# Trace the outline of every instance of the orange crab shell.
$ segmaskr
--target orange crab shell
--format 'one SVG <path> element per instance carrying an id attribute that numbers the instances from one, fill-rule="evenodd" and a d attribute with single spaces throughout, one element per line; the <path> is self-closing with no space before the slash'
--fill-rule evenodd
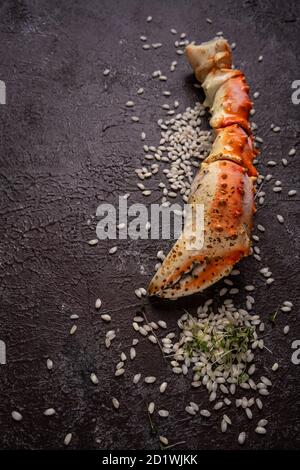
<path id="1" fill-rule="evenodd" d="M 213 143 L 211 151 L 209 156 L 206 160 L 207 163 L 221 159 L 228 159 L 234 161 L 247 169 L 249 176 L 257 177 L 258 173 L 253 164 L 253 160 L 259 153 L 257 149 L 254 148 L 253 137 L 248 135 L 238 124 L 233 124 L 233 125 L 215 130 L 216 137 Z"/>
<path id="2" fill-rule="evenodd" d="M 249 134 L 251 133 L 251 129 L 249 121 L 249 114 L 252 107 L 252 103 L 249 97 L 249 87 L 246 82 L 244 74 L 231 78 L 220 87 L 216 93 L 211 111 L 212 116 L 210 122 L 211 127 L 218 128 L 229 126 L 233 124 L 238 124 Z"/>

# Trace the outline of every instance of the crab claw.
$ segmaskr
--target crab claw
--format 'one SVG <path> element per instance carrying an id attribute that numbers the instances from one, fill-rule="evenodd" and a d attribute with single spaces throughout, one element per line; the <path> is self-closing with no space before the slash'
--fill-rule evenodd
<path id="1" fill-rule="evenodd" d="M 185 50 L 189 62 L 194 70 L 197 80 L 202 83 L 210 71 L 215 68 L 225 68 L 230 69 L 232 65 L 232 58 L 231 49 L 227 41 L 222 38 L 218 38 L 211 41 L 205 42 L 200 45 L 188 45 Z"/>
<path id="2" fill-rule="evenodd" d="M 218 160 L 208 164 L 204 162 L 192 185 L 189 202 L 192 206 L 203 205 L 204 209 L 204 222 L 203 245 L 198 249 L 191 248 L 185 229 L 165 259 L 150 283 L 148 291 L 149 295 L 155 295 L 163 298 L 172 299 L 200 292 L 230 273 L 235 263 L 249 254 L 250 244 L 250 235 L 252 226 L 253 202 L 253 190 L 252 181 L 243 167 L 230 160 Z"/>
<path id="3" fill-rule="evenodd" d="M 222 85 L 230 79 L 239 76 L 243 74 L 240 70 L 232 69 L 223 69 L 214 68 L 206 77 L 203 83 L 202 82 L 202 87 L 205 93 L 206 98 L 203 104 L 210 109 L 213 105 L 214 99 L 217 92 Z"/>
<path id="4" fill-rule="evenodd" d="M 252 103 L 248 95 L 249 87 L 246 82 L 244 75 L 242 73 L 239 75 L 231 78 L 222 85 L 221 85 L 215 95 L 213 104 L 210 110 L 212 116 L 210 122 L 211 127 L 218 128 L 228 126 L 235 123 L 240 125 L 248 133 L 252 132 L 249 121 L 249 114 L 252 107 Z"/>
<path id="5" fill-rule="evenodd" d="M 249 176 L 257 177 L 257 171 L 253 164 L 253 160 L 259 152 L 254 146 L 253 141 L 253 137 L 248 135 L 239 125 L 236 124 L 215 130 L 216 137 L 215 137 L 210 154 L 206 160 L 207 163 L 222 159 L 226 159 L 231 160 L 247 169 Z"/>
<path id="6" fill-rule="evenodd" d="M 189 44 L 186 48 L 186 53 L 188 60 L 194 71 L 196 78 L 201 82 L 206 95 L 205 106 L 208 106 L 212 115 L 210 122 L 211 127 L 216 128 L 225 127 L 237 123 L 250 134 L 251 130 L 249 122 L 249 115 L 252 105 L 248 93 L 249 89 L 242 71 L 231 69 L 232 63 L 231 50 L 229 44 L 225 39 L 219 38 L 202 44 L 198 46 Z"/>

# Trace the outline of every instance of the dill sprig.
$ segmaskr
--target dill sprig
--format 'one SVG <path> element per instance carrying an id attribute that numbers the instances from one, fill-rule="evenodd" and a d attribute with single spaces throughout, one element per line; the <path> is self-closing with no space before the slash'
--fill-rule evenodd
<path id="1" fill-rule="evenodd" d="M 242 353 L 246 353 L 249 348 L 250 344 L 253 339 L 254 328 L 250 326 L 242 326 L 236 325 L 230 322 L 221 330 L 216 327 L 210 327 L 208 322 L 200 323 L 195 322 L 190 329 L 192 336 L 190 341 L 186 342 L 184 347 L 190 357 L 195 353 L 204 353 L 209 359 L 212 365 L 216 367 L 222 363 L 230 368 L 234 363 L 239 362 L 239 357 Z M 247 380 L 247 377 L 240 377 L 238 381 L 243 381 Z"/>

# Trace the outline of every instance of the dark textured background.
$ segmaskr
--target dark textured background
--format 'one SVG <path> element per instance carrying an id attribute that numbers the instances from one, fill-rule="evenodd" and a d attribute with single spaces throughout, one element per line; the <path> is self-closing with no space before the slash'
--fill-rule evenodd
<path id="1" fill-rule="evenodd" d="M 299 78 L 299 2 L 263 1 L 105 1 L 47 1 L 12 0 L 0 2 L 0 77 L 7 85 L 7 104 L 0 107 L 1 132 L 0 173 L 0 263 L 0 338 L 7 343 L 7 366 L 0 366 L 0 448 L 52 449 L 63 448 L 64 435 L 71 430 L 74 435 L 70 448 L 159 448 L 157 435 L 150 432 L 144 401 L 152 399 L 172 412 L 167 421 L 154 416 L 159 433 L 167 436 L 171 442 L 186 441 L 180 448 L 237 448 L 236 438 L 239 430 L 250 430 L 246 448 L 300 448 L 299 387 L 300 366 L 291 364 L 291 341 L 300 338 L 298 318 L 299 295 L 299 197 L 287 198 L 288 189 L 299 187 L 299 156 L 289 157 L 289 165 L 284 169 L 280 162 L 290 148 L 299 144 L 299 107 L 291 104 L 291 82 Z M 271 172 L 283 182 L 283 193 L 274 195 L 270 184 L 266 185 L 267 201 L 255 218 L 268 228 L 261 238 L 262 266 L 270 266 L 276 280 L 268 289 L 256 271 L 260 265 L 252 257 L 240 263 L 242 272 L 237 283 L 240 287 L 252 281 L 256 286 L 257 311 L 267 323 L 265 342 L 273 354 L 263 351 L 258 361 L 261 370 L 274 377 L 274 385 L 262 413 L 256 412 L 252 424 L 233 410 L 228 411 L 234 422 L 226 436 L 220 433 L 220 411 L 208 421 L 187 416 L 183 408 L 191 398 L 207 407 L 207 393 L 190 389 L 188 381 L 169 372 L 158 351 L 145 340 L 137 346 L 137 359 L 128 365 L 126 377 L 114 378 L 114 368 L 121 350 L 127 351 L 133 337 L 131 319 L 140 304 L 134 294 L 135 287 L 147 284 L 152 274 L 158 248 L 170 246 L 167 242 L 120 242 L 117 254 L 109 257 L 108 249 L 114 242 L 102 242 L 92 249 L 86 242 L 95 236 L 94 227 L 86 223 L 101 201 L 116 202 L 117 195 L 131 192 L 130 202 L 142 201 L 133 171 L 142 161 L 140 132 L 145 129 L 151 143 L 157 143 L 160 135 L 155 122 L 161 116 L 162 90 L 168 88 L 181 103 L 180 110 L 196 101 L 198 92 L 191 86 L 193 79 L 185 59 L 176 55 L 170 28 L 174 28 L 199 42 L 210 39 L 220 29 L 229 40 L 237 43 L 233 62 L 245 72 L 253 91 L 260 91 L 255 118 L 264 141 L 258 169 L 267 174 L 266 161 L 273 158 L 280 163 Z M 154 319 L 165 318 L 173 327 L 184 306 L 193 311 L 198 304 L 218 291 L 220 283 L 203 295 L 169 304 L 145 301 L 148 317 Z M 160 398 L 157 386 L 134 387 L 131 382 L 133 374 L 140 371 L 145 375 L 154 374 L 161 379 L 167 376 L 170 384 L 166 394 Z M 144 95 L 138 99 L 135 113 L 141 116 L 140 124 L 132 124 L 124 105 L 141 85 L 146 89 Z M 274 328 L 266 318 L 286 299 L 292 300 L 296 306 L 288 318 L 280 314 Z M 178 60 L 178 67 L 165 84 L 152 79 L 151 74 L 157 67 L 167 71 L 172 60 Z M 112 314 L 111 327 L 103 324 L 94 309 L 94 300 L 99 296 L 103 299 L 102 311 Z M 270 420 L 267 436 L 258 436 L 252 431 L 260 415 Z M 139 37 L 142 33 L 150 37 L 150 42 L 163 42 L 163 48 L 144 52 Z M 105 332 L 112 327 L 119 331 L 112 350 L 106 350 L 103 341 Z M 69 336 L 71 312 L 80 315 L 75 336 Z M 25 418 L 19 424 L 11 419 L 12 409 L 19 409 Z M 121 406 L 119 412 L 111 411 L 111 395 L 120 398 Z M 93 386 L 88 378 L 94 370 L 101 380 L 100 386 Z M 43 417 L 43 411 L 51 405 L 58 411 L 55 417 Z M 267 372 L 276 359 L 282 367 L 275 375 Z M 282 127 L 281 134 L 270 132 L 271 121 Z M 53 372 L 45 369 L 48 356 L 54 361 Z M 280 226 L 276 220 L 276 213 L 284 214 L 285 223 Z M 282 328 L 288 322 L 291 328 L 289 335 L 283 337 Z M 158 201 L 158 192 L 154 191 L 148 201 Z M 105 67 L 112 69 L 109 77 L 102 76 Z M 144 21 L 150 13 L 154 17 L 151 24 Z M 261 64 L 257 60 L 260 53 L 265 57 Z M 214 20 L 211 26 L 205 20 L 206 16 Z M 243 295 L 235 303 L 243 305 Z"/>

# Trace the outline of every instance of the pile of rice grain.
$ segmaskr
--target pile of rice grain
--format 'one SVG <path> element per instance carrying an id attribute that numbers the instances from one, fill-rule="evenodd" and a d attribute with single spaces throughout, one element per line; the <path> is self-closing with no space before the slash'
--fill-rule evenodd
<path id="1" fill-rule="evenodd" d="M 179 338 L 174 342 L 169 338 L 163 338 L 163 350 L 170 358 L 174 373 L 188 374 L 190 368 L 193 372 L 191 385 L 194 387 L 205 386 L 210 394 L 210 401 L 214 401 L 217 397 L 217 391 L 221 394 L 235 394 L 237 389 L 247 389 L 258 390 L 261 395 L 268 395 L 267 388 L 272 383 L 267 380 L 260 385 L 254 382 L 251 376 L 255 372 L 254 357 L 254 349 L 264 349 L 264 340 L 259 338 L 256 329 L 261 323 L 259 316 L 240 308 L 236 309 L 231 299 L 226 299 L 216 313 L 211 309 L 212 298 L 203 305 L 199 307 L 195 317 L 186 312 L 178 321 L 178 325 L 181 331 Z"/>
<path id="2" fill-rule="evenodd" d="M 205 107 L 198 101 L 193 108 L 188 107 L 183 113 L 177 114 L 174 118 L 166 120 L 159 119 L 158 124 L 161 130 L 161 138 L 158 146 L 150 146 L 146 144 L 142 147 L 145 153 L 145 159 L 147 163 L 152 160 L 157 161 L 149 167 L 144 167 L 135 170 L 139 180 L 148 180 L 152 175 L 156 174 L 163 165 L 162 172 L 164 176 L 163 180 L 159 184 L 159 189 L 162 193 L 162 202 L 165 206 L 170 204 L 170 200 L 180 195 L 185 203 L 187 202 L 191 184 L 194 178 L 195 168 L 199 168 L 202 160 L 208 156 L 212 142 L 212 131 L 201 130 L 201 116 L 205 116 Z M 143 191 L 147 190 L 144 184 L 138 184 L 139 189 Z"/>

